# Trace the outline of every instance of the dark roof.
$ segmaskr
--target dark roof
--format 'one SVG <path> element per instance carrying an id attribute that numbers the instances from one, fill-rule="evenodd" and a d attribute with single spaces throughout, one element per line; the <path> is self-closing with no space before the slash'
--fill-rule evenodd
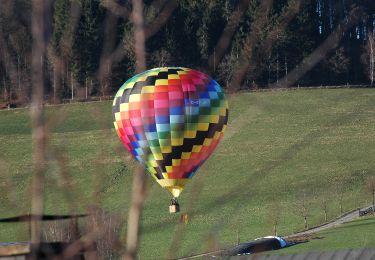
<path id="1" fill-rule="evenodd" d="M 86 214 L 68 215 L 41 215 L 25 214 L 27 215 L 22 215 L 6 218 L 0 219 L 0 223 L 15 222 L 29 222 L 33 220 L 46 221 L 57 220 L 70 219 L 84 217 L 88 216 Z"/>

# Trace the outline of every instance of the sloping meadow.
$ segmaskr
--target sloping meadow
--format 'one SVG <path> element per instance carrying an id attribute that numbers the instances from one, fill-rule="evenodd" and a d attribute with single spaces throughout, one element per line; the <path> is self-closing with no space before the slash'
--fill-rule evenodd
<path id="1" fill-rule="evenodd" d="M 201 168 L 180 197 L 181 213 L 188 215 L 188 224 L 180 224 L 180 214 L 170 215 L 168 211 L 170 195 L 149 178 L 148 189 L 142 219 L 140 257 L 153 259 L 186 255 L 232 245 L 240 241 L 246 241 L 260 236 L 273 235 L 275 227 L 280 236 L 304 229 L 304 213 L 310 227 L 335 217 L 346 211 L 371 204 L 371 196 L 366 187 L 367 178 L 375 175 L 375 92 L 371 89 L 348 89 L 328 90 L 301 90 L 282 92 L 245 93 L 229 95 L 229 121 L 227 130 L 219 147 Z M 46 107 L 47 141 L 47 169 L 45 173 L 45 212 L 50 214 L 81 213 L 92 207 L 100 207 L 110 214 L 118 215 L 125 224 L 129 205 L 133 171 L 136 165 L 119 141 L 112 124 L 111 102 L 96 102 Z M 0 112 L 0 217 L 29 213 L 31 192 L 32 158 L 31 125 L 27 108 Z M 0 238 L 2 242 L 28 240 L 27 225 L 0 224 Z M 363 247 L 375 246 L 375 240 L 364 239 Z M 124 224 L 123 233 L 127 230 Z"/>

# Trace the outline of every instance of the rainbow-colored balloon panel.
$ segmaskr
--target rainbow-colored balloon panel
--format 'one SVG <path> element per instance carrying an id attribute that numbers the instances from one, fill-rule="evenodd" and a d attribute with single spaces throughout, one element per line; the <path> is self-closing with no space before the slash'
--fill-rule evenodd
<path id="1" fill-rule="evenodd" d="M 166 67 L 148 70 L 131 78 L 118 90 L 113 103 L 114 124 L 119 137 L 126 148 L 148 171 L 162 186 L 181 186 L 181 190 L 187 179 L 192 178 L 196 171 L 215 149 L 223 135 L 228 120 L 228 105 L 224 94 L 217 82 L 204 73 L 192 69 L 177 67 Z M 176 180 L 171 182 L 162 180 Z"/>

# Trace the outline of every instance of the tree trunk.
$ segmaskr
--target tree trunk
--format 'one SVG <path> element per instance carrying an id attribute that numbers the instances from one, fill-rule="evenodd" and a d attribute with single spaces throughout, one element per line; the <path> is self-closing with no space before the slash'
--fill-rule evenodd
<path id="1" fill-rule="evenodd" d="M 139 239 L 140 223 L 143 203 L 145 198 L 146 180 L 146 175 L 143 168 L 139 167 L 134 173 L 133 178 L 131 205 L 129 211 L 126 241 L 126 250 L 123 259 L 126 260 L 133 260 L 137 259 L 137 253 L 139 245 Z M 146 69 L 145 42 L 143 11 L 143 2 L 139 0 L 132 0 L 133 5 L 132 18 L 134 29 L 134 38 L 136 62 L 136 73 L 140 73 Z"/>
<path id="2" fill-rule="evenodd" d="M 370 54 L 370 70 L 371 86 L 373 86 L 374 76 L 374 58 L 373 41 L 373 36 L 372 34 L 370 38 L 369 38 Z"/>
<path id="3" fill-rule="evenodd" d="M 17 97 L 21 99 L 21 102 L 24 102 L 24 99 L 26 99 L 24 96 L 24 94 L 21 87 L 21 83 L 20 66 L 20 58 L 18 54 L 17 57 L 17 80 L 19 96 Z"/>
<path id="4" fill-rule="evenodd" d="M 374 37 L 372 33 L 369 33 L 367 41 L 367 46 L 369 53 L 369 76 L 371 84 L 371 86 L 373 86 L 374 78 L 374 69 L 375 64 L 374 57 Z"/>
<path id="5" fill-rule="evenodd" d="M 57 86 L 56 79 L 56 64 L 53 64 L 53 103 L 56 103 L 56 84 Z"/>
<path id="6" fill-rule="evenodd" d="M 85 83 L 85 97 L 87 101 L 88 95 L 88 85 L 87 78 L 86 76 Z"/>
<path id="7" fill-rule="evenodd" d="M 271 69 L 271 64 L 269 60 L 268 71 L 268 87 L 270 85 L 270 81 Z"/>
<path id="8" fill-rule="evenodd" d="M 285 80 L 286 84 L 284 85 L 288 86 L 288 69 L 287 58 L 285 55 L 285 66 L 284 64 L 285 68 Z"/>
<path id="9" fill-rule="evenodd" d="M 278 86 L 279 83 L 279 56 L 277 52 L 277 56 L 276 69 L 276 82 Z"/>
<path id="10" fill-rule="evenodd" d="M 73 72 L 71 72 L 71 100 L 74 100 L 74 91 L 73 76 Z"/>
<path id="11" fill-rule="evenodd" d="M 3 81 L 4 95 L 4 101 L 7 101 L 8 100 L 7 96 L 8 96 L 6 85 L 5 76 L 4 74 Z"/>

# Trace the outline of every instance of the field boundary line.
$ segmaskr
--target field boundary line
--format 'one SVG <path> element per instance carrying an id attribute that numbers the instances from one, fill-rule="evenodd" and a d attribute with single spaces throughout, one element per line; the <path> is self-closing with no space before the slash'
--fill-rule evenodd
<path id="1" fill-rule="evenodd" d="M 313 86 L 309 87 L 305 86 L 296 87 L 292 87 L 284 88 L 286 87 L 274 88 L 270 88 L 244 89 L 234 92 L 224 92 L 229 95 L 232 94 L 247 94 L 251 93 L 270 92 L 275 92 L 292 91 L 303 90 L 326 89 L 368 89 L 375 88 L 374 86 L 366 85 L 341 85 L 335 86 L 324 85 L 320 86 Z M 45 107 L 54 107 L 72 104 L 91 103 L 97 103 L 109 101 L 113 100 L 114 96 L 106 96 L 104 97 L 92 97 L 89 99 L 81 99 L 77 98 L 76 100 L 63 99 L 61 103 L 57 104 L 49 103 L 44 104 Z M 0 109 L 0 111 L 11 111 L 15 110 L 28 109 L 30 108 L 30 103 L 22 107 Z M 96 100 L 89 100 L 94 99 Z"/>

